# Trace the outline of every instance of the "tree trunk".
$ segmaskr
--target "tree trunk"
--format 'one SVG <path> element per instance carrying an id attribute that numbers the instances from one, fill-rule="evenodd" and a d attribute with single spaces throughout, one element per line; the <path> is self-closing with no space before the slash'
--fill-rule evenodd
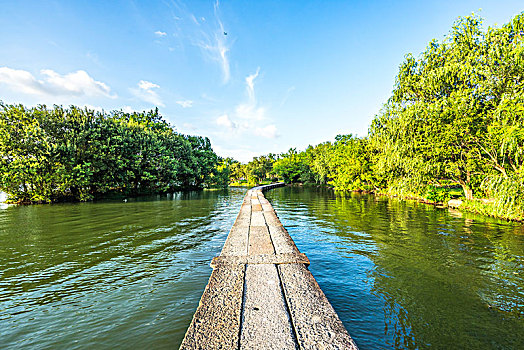
<path id="1" fill-rule="evenodd" d="M 468 184 L 470 184 L 471 178 L 471 174 L 469 170 L 467 170 L 466 177 L 466 183 L 465 183 L 462 185 L 466 200 L 472 200 L 473 198 L 473 194 L 472 190 Z"/>
<path id="2" fill-rule="evenodd" d="M 462 184 L 461 182 L 462 189 L 463 189 L 466 200 L 472 200 L 473 198 L 473 193 L 471 188 L 469 188 L 466 184 Z"/>

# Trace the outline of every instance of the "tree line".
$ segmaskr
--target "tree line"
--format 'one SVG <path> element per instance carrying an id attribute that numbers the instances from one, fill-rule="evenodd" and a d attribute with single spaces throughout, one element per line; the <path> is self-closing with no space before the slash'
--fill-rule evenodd
<path id="1" fill-rule="evenodd" d="M 134 195 L 165 192 L 181 189 L 228 185 L 229 169 L 222 159 L 215 154 L 208 138 L 178 134 L 171 125 L 162 118 L 157 109 L 146 112 L 126 113 L 122 111 L 103 112 L 72 106 L 66 109 L 58 105 L 48 109 L 45 105 L 29 108 L 19 105 L 9 105 L 0 102 L 0 190 L 7 193 L 12 202 L 52 202 L 65 200 L 84 201 L 113 194 Z"/>
<path id="2" fill-rule="evenodd" d="M 283 154 L 260 157 L 242 167 L 244 172 L 232 169 L 231 174 L 234 180 L 244 175 L 260 180 L 263 172 L 277 176 L 288 182 L 327 184 L 340 191 L 359 190 L 380 192 L 405 197 L 425 198 L 434 201 L 443 201 L 449 197 L 448 187 L 459 187 L 467 204 L 488 215 L 524 219 L 524 12 L 499 28 L 490 27 L 483 31 L 482 20 L 474 15 L 458 19 L 447 36 L 441 41 L 433 40 L 417 58 L 409 53 L 400 66 L 391 96 L 372 122 L 367 136 L 339 135 L 334 142 L 325 142 L 298 153 L 294 148 Z M 479 205 L 475 198 L 489 198 Z M 481 204 L 489 201 L 488 207 Z"/>

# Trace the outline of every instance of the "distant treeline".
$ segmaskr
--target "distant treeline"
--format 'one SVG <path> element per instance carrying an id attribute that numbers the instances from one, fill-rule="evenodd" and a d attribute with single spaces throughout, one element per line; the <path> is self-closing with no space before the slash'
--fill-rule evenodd
<path id="1" fill-rule="evenodd" d="M 49 202 L 65 200 L 78 200 L 82 201 L 115 193 L 131 195 L 166 192 L 180 189 L 227 185 L 229 175 L 228 168 L 212 149 L 208 138 L 178 134 L 162 117 L 157 111 L 126 113 L 119 111 L 108 113 L 75 107 L 65 108 L 57 105 L 50 109 L 43 105 L 33 108 L 27 108 L 21 105 L 8 105 L 0 102 L 0 190 L 7 193 L 12 202 Z"/>
<path id="2" fill-rule="evenodd" d="M 485 214 L 514 219 L 524 219 L 524 14 L 520 14 L 502 27 L 483 30 L 480 17 L 472 16 L 458 19 L 443 41 L 432 40 L 418 58 L 408 54 L 400 67 L 392 95 L 372 123 L 367 137 L 360 138 L 349 135 L 339 135 L 334 143 L 326 142 L 299 152 L 294 149 L 278 156 L 272 155 L 260 157 L 245 165 L 231 165 L 232 180 L 244 178 L 254 181 L 277 176 L 289 182 L 328 184 L 339 190 L 364 190 L 387 193 L 404 197 L 426 198 L 432 201 L 445 201 L 450 195 L 449 187 L 460 187 L 467 205 Z M 476 202 L 474 198 L 490 199 Z"/>

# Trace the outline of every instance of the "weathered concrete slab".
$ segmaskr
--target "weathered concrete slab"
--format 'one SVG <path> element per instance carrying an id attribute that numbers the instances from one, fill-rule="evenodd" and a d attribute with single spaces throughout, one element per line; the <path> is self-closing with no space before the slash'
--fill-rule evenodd
<path id="1" fill-rule="evenodd" d="M 262 211 L 258 211 L 260 212 L 252 212 L 251 217 L 251 222 L 250 226 L 266 226 L 266 222 Z"/>
<path id="2" fill-rule="evenodd" d="M 335 311 L 330 304 L 311 273 L 304 265 L 298 264 L 278 265 L 287 302 L 300 347 L 300 349 L 357 349 L 356 345 L 346 330 Z"/>
<path id="3" fill-rule="evenodd" d="M 299 251 L 294 242 L 287 231 L 283 226 L 269 226 L 270 235 L 273 243 L 276 254 L 298 254 Z"/>
<path id="4" fill-rule="evenodd" d="M 273 207 L 269 204 L 262 204 L 262 210 L 265 211 L 273 211 Z"/>
<path id="5" fill-rule="evenodd" d="M 304 264 L 309 265 L 309 260 L 305 254 L 301 253 L 294 253 L 290 254 L 263 254 L 259 255 L 237 256 L 227 256 L 223 255 L 213 258 L 211 265 L 213 268 L 225 265 L 232 264 Z"/>
<path id="6" fill-rule="evenodd" d="M 282 226 L 282 224 L 277 216 L 274 211 L 264 211 L 263 214 L 267 225 L 270 226 Z"/>
<path id="7" fill-rule="evenodd" d="M 248 255 L 272 254 L 276 253 L 275 252 L 267 226 L 251 226 L 250 228 L 248 242 Z"/>
<path id="8" fill-rule="evenodd" d="M 241 318 L 241 310 L 245 270 L 245 265 L 236 265 L 225 268 L 218 268 L 213 271 L 193 318 L 193 320 L 186 333 L 180 349 L 184 350 L 203 349 L 237 349 L 239 342 L 239 334 Z"/>
<path id="9" fill-rule="evenodd" d="M 240 349 L 290 349 L 295 350 L 296 346 L 295 337 L 280 286 L 279 276 L 275 265 L 247 265 L 246 269 L 244 306 L 242 314 L 242 327 L 240 337 Z"/>
<path id="10" fill-rule="evenodd" d="M 242 214 L 238 216 L 234 224 L 234 226 L 236 226 L 249 227 L 251 223 L 251 213 L 247 213 L 249 214 Z"/>
<path id="11" fill-rule="evenodd" d="M 240 218 L 246 218 L 244 217 L 250 218 L 251 216 L 251 212 L 252 210 L 250 205 L 243 205 L 241 208 L 237 217 L 237 221 Z"/>
<path id="12" fill-rule="evenodd" d="M 249 227 L 233 226 L 227 238 L 223 248 L 220 255 L 227 256 L 244 256 L 248 254 L 248 239 Z"/>

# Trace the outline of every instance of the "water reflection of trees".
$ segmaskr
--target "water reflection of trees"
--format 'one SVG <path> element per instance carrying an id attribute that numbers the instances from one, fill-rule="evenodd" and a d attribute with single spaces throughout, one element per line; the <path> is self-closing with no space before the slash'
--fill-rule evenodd
<path id="1" fill-rule="evenodd" d="M 384 300 L 385 332 L 393 337 L 395 348 L 425 348 L 429 346 L 453 348 L 511 348 L 524 343 L 524 283 L 523 276 L 524 238 L 522 225 L 509 223 L 477 216 L 465 215 L 461 218 L 449 215 L 447 211 L 419 203 L 358 194 L 339 196 L 325 191 L 289 189 L 282 191 L 282 199 L 290 202 L 297 201 L 306 206 L 310 217 L 317 225 L 329 227 L 328 231 L 352 244 L 346 247 L 342 244 L 339 249 L 352 249 L 352 253 L 366 255 L 376 266 L 368 272 L 373 293 Z"/>

